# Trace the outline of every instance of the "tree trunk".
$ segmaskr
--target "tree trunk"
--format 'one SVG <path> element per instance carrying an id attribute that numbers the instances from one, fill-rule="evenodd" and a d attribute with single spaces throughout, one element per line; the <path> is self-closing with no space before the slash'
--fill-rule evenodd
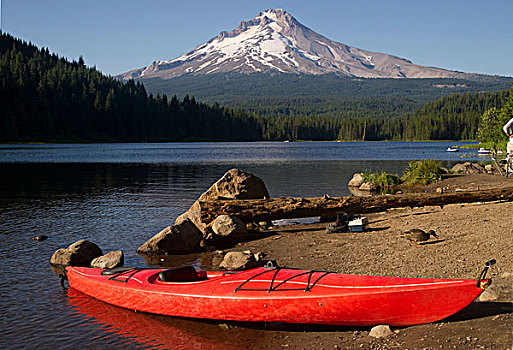
<path id="1" fill-rule="evenodd" d="M 219 200 L 208 202 L 200 202 L 201 212 L 201 220 L 208 225 L 218 216 L 223 214 L 236 216 L 246 223 L 253 222 L 292 218 L 311 217 L 342 212 L 350 214 L 359 214 L 383 211 L 390 208 L 403 207 L 417 207 L 431 205 L 441 206 L 452 203 L 464 203 L 500 200 L 513 200 L 513 186 L 508 188 L 446 193 L 424 193 L 393 195 L 382 195 L 367 197 L 357 197 L 353 196 L 343 197 L 297 198 L 280 198 L 249 200 Z"/>

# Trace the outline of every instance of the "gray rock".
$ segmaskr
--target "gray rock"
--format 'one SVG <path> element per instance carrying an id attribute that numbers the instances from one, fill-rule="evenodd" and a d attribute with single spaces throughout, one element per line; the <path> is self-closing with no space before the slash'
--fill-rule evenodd
<path id="1" fill-rule="evenodd" d="M 350 181 L 349 180 L 348 186 L 351 187 L 360 187 L 363 183 L 363 173 L 355 173 Z"/>
<path id="2" fill-rule="evenodd" d="M 120 250 L 118 251 L 113 251 L 101 256 L 96 258 L 92 260 L 91 265 L 91 267 L 103 268 L 107 268 L 122 267 L 124 264 L 124 256 L 123 252 Z"/>
<path id="3" fill-rule="evenodd" d="M 52 256 L 50 262 L 52 265 L 67 266 L 76 266 L 89 267 L 93 259 L 104 254 L 102 251 L 96 244 L 86 240 L 80 240 L 70 245 L 68 248 L 57 250 Z"/>
<path id="4" fill-rule="evenodd" d="M 464 172 L 466 168 L 462 163 L 457 163 L 459 164 L 455 164 L 451 169 L 452 172 L 457 173 L 462 173 Z"/>
<path id="5" fill-rule="evenodd" d="M 227 215 L 220 215 L 214 220 L 212 225 L 212 229 L 214 233 L 213 238 L 214 241 L 219 240 L 231 243 L 235 243 L 243 241 L 248 238 L 248 232 L 246 228 L 246 224 L 241 220 L 235 216 Z"/>
<path id="6" fill-rule="evenodd" d="M 481 165 L 477 163 L 474 163 L 467 162 L 463 163 L 459 163 L 455 165 L 451 168 L 452 171 L 456 173 L 467 174 L 479 174 L 484 173 L 486 172 L 485 168 Z"/>
<path id="7" fill-rule="evenodd" d="M 369 334 L 369 336 L 377 338 L 380 338 L 387 337 L 393 334 L 389 326 L 387 325 L 379 325 L 372 328 Z"/>
<path id="8" fill-rule="evenodd" d="M 192 221 L 187 219 L 178 224 L 167 227 L 150 239 L 138 248 L 137 252 L 145 254 L 182 254 L 200 251 L 200 244 L 204 234 L 196 227 Z"/>
<path id="9" fill-rule="evenodd" d="M 207 225 L 202 222 L 200 214 L 200 201 L 213 201 L 220 198 L 227 199 L 258 199 L 269 198 L 269 193 L 263 181 L 259 178 L 249 173 L 236 169 L 231 169 L 226 173 L 205 192 L 203 193 L 189 209 L 189 210 L 181 215 L 174 221 L 176 225 L 189 218 L 206 237 L 208 233 Z"/>
<path id="10" fill-rule="evenodd" d="M 228 252 L 225 256 L 222 262 L 219 267 L 228 270 L 242 270 L 255 267 L 257 266 L 257 261 L 254 254 L 248 250 L 244 252 Z"/>
<path id="11" fill-rule="evenodd" d="M 481 296 L 477 299 L 482 302 L 496 301 L 498 298 L 498 297 L 494 290 L 489 287 L 480 295 Z"/>
<path id="12" fill-rule="evenodd" d="M 379 187 L 375 182 L 364 182 L 359 188 L 359 190 L 364 191 L 376 191 L 380 188 Z"/>
<path id="13" fill-rule="evenodd" d="M 486 164 L 484 168 L 487 173 L 494 173 L 495 171 L 495 167 L 491 164 Z"/>

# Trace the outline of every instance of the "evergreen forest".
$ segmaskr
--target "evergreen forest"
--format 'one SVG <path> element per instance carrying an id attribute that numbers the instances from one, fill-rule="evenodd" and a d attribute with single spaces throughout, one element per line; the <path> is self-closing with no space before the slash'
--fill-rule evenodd
<path id="1" fill-rule="evenodd" d="M 425 79 L 404 80 L 394 79 L 350 79 L 327 75 L 323 80 L 334 81 L 332 86 L 323 84 L 315 77 L 277 75 L 275 84 L 265 86 L 264 81 L 250 88 L 241 84 L 241 80 L 233 76 L 226 76 L 242 91 L 265 90 L 269 96 L 263 96 L 259 93 L 230 97 L 230 104 L 221 93 L 217 99 L 200 102 L 190 95 L 178 93 L 167 95 L 155 88 L 161 81 L 123 82 L 85 65 L 84 58 L 72 61 L 3 33 L 0 38 L 0 142 L 137 142 L 291 140 L 472 140 L 477 138 L 481 115 L 491 108 L 501 109 L 512 97 L 506 79 L 477 80 L 468 82 Z M 277 80 L 292 84 L 295 80 L 301 89 L 289 96 L 283 93 Z M 187 80 L 180 80 L 182 91 L 189 86 Z M 452 87 L 432 89 L 442 83 Z M 263 79 L 260 75 L 250 79 Z M 447 95 L 448 91 L 460 91 Z M 441 98 L 438 91 L 444 91 Z"/>

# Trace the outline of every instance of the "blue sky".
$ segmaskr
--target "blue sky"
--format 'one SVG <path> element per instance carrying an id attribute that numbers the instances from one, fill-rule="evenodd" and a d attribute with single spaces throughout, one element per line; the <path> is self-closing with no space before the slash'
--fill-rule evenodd
<path id="1" fill-rule="evenodd" d="M 241 21 L 253 18 L 260 11 L 271 8 L 283 8 L 305 25 L 330 39 L 363 49 L 391 54 L 408 59 L 417 64 L 470 72 L 513 76 L 513 31 L 511 24 L 513 1 L 509 0 L 343 0 L 290 1 L 200 0 L 177 1 L 145 0 L 1 0 L 2 4 L 2 30 L 71 59 L 76 59 L 82 54 L 87 64 L 96 67 L 107 74 L 115 74 L 149 65 L 154 60 L 171 59 L 189 51 L 223 31 L 235 29 Z"/>

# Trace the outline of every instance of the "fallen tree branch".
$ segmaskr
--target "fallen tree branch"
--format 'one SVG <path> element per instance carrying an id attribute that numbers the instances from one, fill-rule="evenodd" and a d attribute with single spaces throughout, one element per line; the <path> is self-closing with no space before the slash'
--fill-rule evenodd
<path id="1" fill-rule="evenodd" d="M 205 202 L 200 202 L 201 214 L 201 221 L 208 225 L 218 216 L 223 214 L 236 216 L 245 222 L 253 222 L 293 218 L 310 217 L 333 214 L 343 211 L 349 214 L 358 214 L 383 211 L 387 209 L 401 207 L 441 206 L 453 203 L 466 203 L 513 199 L 513 187 L 472 191 L 443 193 L 420 193 L 393 195 L 382 195 L 367 197 L 357 197 L 353 196 L 341 197 L 290 198 L 281 198 L 246 200 L 220 200 Z"/>

